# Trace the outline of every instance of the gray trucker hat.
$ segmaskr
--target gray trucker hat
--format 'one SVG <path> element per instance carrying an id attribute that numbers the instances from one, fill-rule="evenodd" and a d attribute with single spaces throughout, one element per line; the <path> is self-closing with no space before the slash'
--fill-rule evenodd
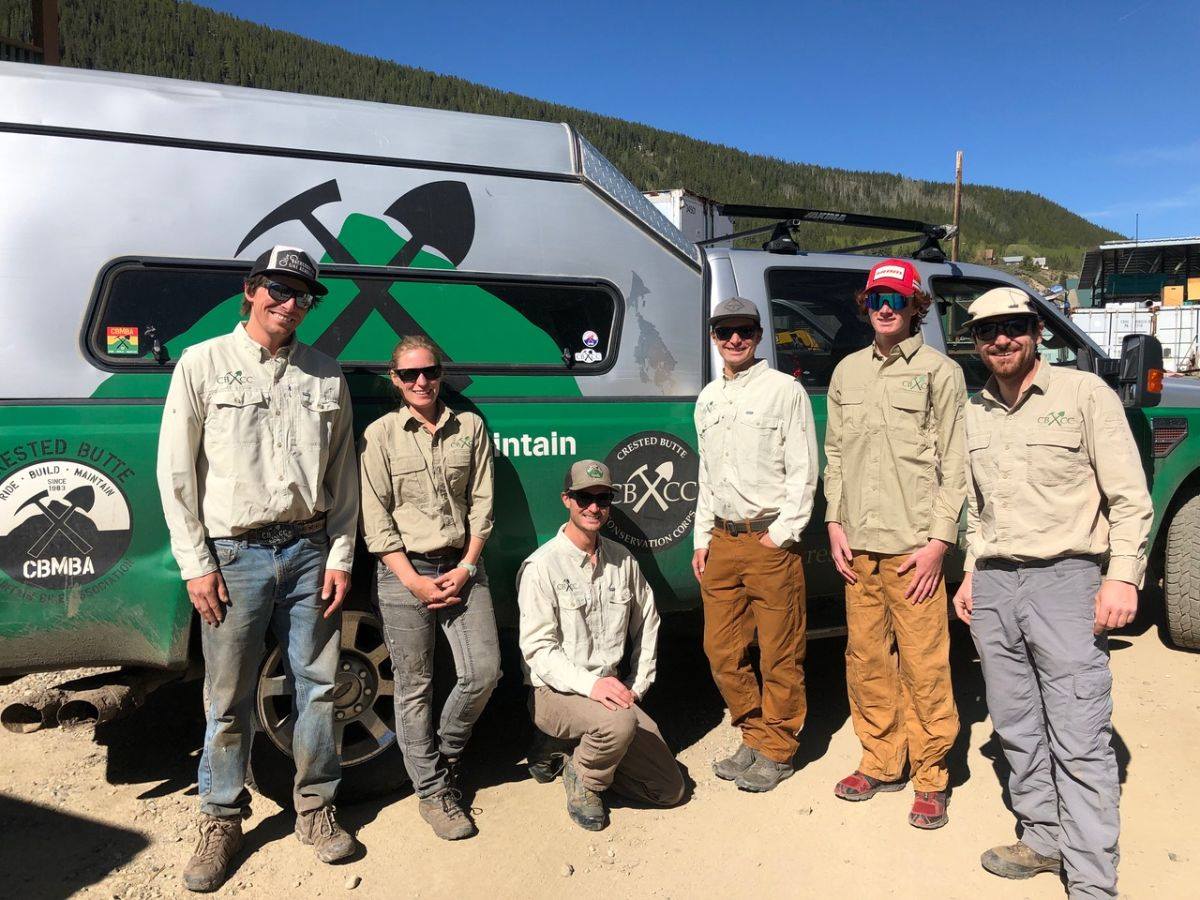
<path id="1" fill-rule="evenodd" d="M 761 324 L 761 318 L 755 303 L 745 298 L 735 296 L 722 301 L 713 311 L 708 320 L 711 327 L 726 319 L 739 318 L 750 318 L 756 323 Z"/>

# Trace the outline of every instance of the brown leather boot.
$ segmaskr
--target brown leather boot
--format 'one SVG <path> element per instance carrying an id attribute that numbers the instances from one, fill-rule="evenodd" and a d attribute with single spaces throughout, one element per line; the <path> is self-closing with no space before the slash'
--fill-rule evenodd
<path id="1" fill-rule="evenodd" d="M 301 812 L 296 816 L 295 833 L 302 844 L 313 846 L 318 859 L 325 863 L 332 863 L 345 859 L 353 854 L 357 848 L 356 840 L 335 820 L 335 806 L 327 805 L 311 812 Z"/>
<path id="2" fill-rule="evenodd" d="M 1042 872 L 1060 873 L 1062 866 L 1061 856 L 1044 856 L 1021 841 L 1014 844 L 992 848 L 981 855 L 981 864 L 985 870 L 1002 877 L 1012 879 L 1026 879 Z"/>
<path id="3" fill-rule="evenodd" d="M 419 810 L 421 816 L 432 828 L 437 836 L 445 840 L 458 840 L 471 837 L 478 833 L 477 829 L 470 817 L 460 804 L 460 795 L 455 789 L 446 788 L 428 798 L 420 799 Z"/>
<path id="4" fill-rule="evenodd" d="M 200 838 L 195 850 L 183 873 L 183 881 L 188 890 L 198 892 L 209 892 L 217 890 L 226 880 L 228 866 L 235 854 L 241 849 L 243 841 L 241 819 L 216 817 L 203 814 L 199 824 Z"/>

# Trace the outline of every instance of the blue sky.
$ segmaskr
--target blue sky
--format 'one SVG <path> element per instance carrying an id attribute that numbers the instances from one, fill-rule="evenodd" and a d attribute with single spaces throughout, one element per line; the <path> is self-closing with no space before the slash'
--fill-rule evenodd
<path id="1" fill-rule="evenodd" d="M 397 2 L 393 0 L 203 0 L 203 5 L 359 52 L 789 160 L 943 180 L 952 180 L 955 149 L 965 150 L 965 181 L 1038 192 L 1107 227 L 1132 235 L 1138 213 L 1142 238 L 1200 234 L 1200 6 L 1196 0 L 1096 0 L 1092 2 L 836 2 L 654 2 L 556 3 Z"/>

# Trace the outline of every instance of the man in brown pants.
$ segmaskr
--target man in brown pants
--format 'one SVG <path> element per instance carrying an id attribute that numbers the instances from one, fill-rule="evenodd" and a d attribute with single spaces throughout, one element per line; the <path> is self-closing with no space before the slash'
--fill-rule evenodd
<path id="1" fill-rule="evenodd" d="M 569 816 L 581 827 L 595 831 L 603 829 L 609 819 L 602 794 L 607 788 L 637 801 L 663 807 L 677 804 L 685 791 L 682 774 L 654 721 L 639 706 L 655 677 L 658 619 L 652 591 L 631 554 L 621 545 L 599 535 L 609 517 L 614 490 L 608 467 L 595 460 L 581 460 L 570 466 L 561 496 L 569 518 L 557 535 L 533 553 L 519 570 L 520 647 L 527 681 L 532 687 L 530 702 L 535 726 L 551 738 L 579 743 L 562 769 Z M 617 677 L 628 640 L 630 647 L 630 674 L 623 680 Z"/>
<path id="2" fill-rule="evenodd" d="M 694 538 L 693 571 L 701 586 L 705 620 L 704 645 L 717 686 L 729 708 L 733 725 L 741 730 L 742 743 L 732 755 L 715 763 L 714 773 L 745 791 L 768 792 L 793 773 L 793 759 L 806 712 L 803 664 L 805 649 L 805 586 L 799 539 L 811 513 L 816 482 L 817 452 L 811 405 L 801 383 L 754 357 L 762 332 L 759 312 L 751 301 L 735 297 L 718 304 L 709 320 L 713 341 L 723 361 L 723 373 L 700 392 L 694 418 L 700 447 L 699 490 Z M 749 638 L 756 627 L 760 652 L 761 688 L 749 660 Z"/>
<path id="3" fill-rule="evenodd" d="M 908 821 L 916 828 L 933 829 L 945 826 L 948 776 L 944 760 L 958 733 L 959 723 L 951 686 L 947 600 L 942 575 L 943 554 L 957 541 L 958 521 L 967 490 L 963 420 L 966 391 L 961 367 L 923 343 L 919 326 L 931 303 L 914 266 L 906 260 L 888 259 L 875 266 L 857 299 L 875 331 L 874 343 L 839 362 L 829 386 L 825 479 L 827 529 L 834 563 L 846 582 L 847 682 L 852 722 L 864 750 L 857 770 L 836 784 L 835 794 L 844 800 L 865 801 L 881 791 L 901 790 L 906 761 L 916 794 Z"/>

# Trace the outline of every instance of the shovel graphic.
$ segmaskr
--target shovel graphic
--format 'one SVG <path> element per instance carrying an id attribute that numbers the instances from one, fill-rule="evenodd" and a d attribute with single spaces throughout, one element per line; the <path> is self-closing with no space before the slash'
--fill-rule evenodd
<path id="1" fill-rule="evenodd" d="M 69 508 L 61 516 L 57 516 L 40 501 L 48 495 L 47 490 L 26 501 L 21 507 L 35 502 L 53 524 L 28 550 L 28 555 L 32 558 L 38 558 L 52 539 L 58 534 L 62 534 L 83 554 L 91 553 L 92 546 L 70 527 L 69 520 L 78 509 L 86 513 L 93 507 L 95 500 L 95 492 L 93 487 L 88 484 L 74 488 L 63 497 Z"/>
<path id="2" fill-rule="evenodd" d="M 637 514 L 652 495 L 664 513 L 668 508 L 668 504 L 658 492 L 658 487 L 664 480 L 669 481 L 673 473 L 673 461 L 667 460 L 655 468 L 655 478 L 652 483 L 645 475 L 646 464 L 642 466 L 633 473 L 641 478 L 647 489 L 646 493 L 639 499 L 631 510 Z"/>

